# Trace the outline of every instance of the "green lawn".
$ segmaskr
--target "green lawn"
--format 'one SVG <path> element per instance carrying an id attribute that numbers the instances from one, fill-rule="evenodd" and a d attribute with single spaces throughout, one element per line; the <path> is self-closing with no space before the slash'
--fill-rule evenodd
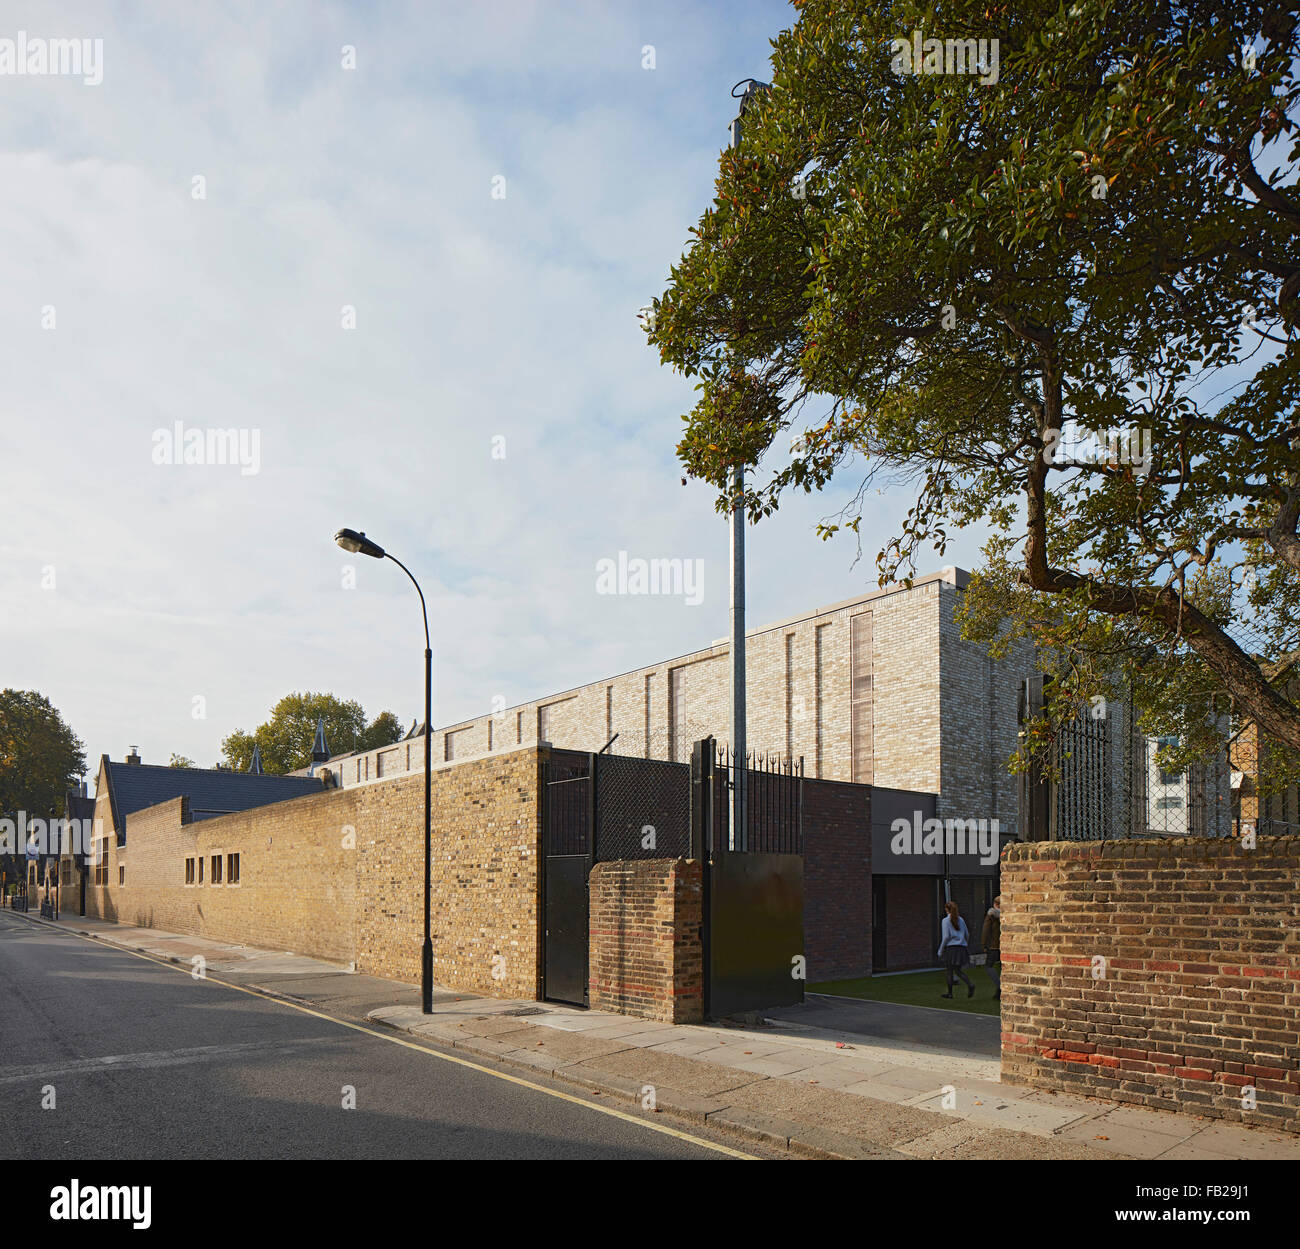
<path id="1" fill-rule="evenodd" d="M 993 984 L 984 968 L 969 966 L 964 969 L 976 988 L 975 996 L 968 999 L 966 986 L 957 979 L 951 1002 L 939 996 L 947 990 L 944 971 L 926 971 L 816 983 L 808 986 L 809 991 L 843 997 L 996 1015 L 1000 1014 L 1000 1002 L 993 998 Z"/>

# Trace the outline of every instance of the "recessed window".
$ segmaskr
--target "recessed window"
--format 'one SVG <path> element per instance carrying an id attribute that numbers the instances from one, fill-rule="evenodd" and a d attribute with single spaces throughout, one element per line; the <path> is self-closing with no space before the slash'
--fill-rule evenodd
<path id="1" fill-rule="evenodd" d="M 125 871 L 125 865 L 119 865 L 118 874 L 118 885 L 124 885 Z"/>
<path id="2" fill-rule="evenodd" d="M 222 882 L 222 857 L 219 853 L 211 856 L 211 884 L 219 886 Z"/>
<path id="3" fill-rule="evenodd" d="M 227 854 L 227 883 L 230 885 L 238 885 L 240 878 L 240 855 L 236 853 Z"/>
<path id="4" fill-rule="evenodd" d="M 185 861 L 185 885 L 192 885 L 195 883 L 196 873 L 196 861 L 194 857 L 188 857 Z"/>

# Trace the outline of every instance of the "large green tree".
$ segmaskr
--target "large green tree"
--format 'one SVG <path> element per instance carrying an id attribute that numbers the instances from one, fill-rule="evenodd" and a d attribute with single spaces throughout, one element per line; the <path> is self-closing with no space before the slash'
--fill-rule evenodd
<path id="1" fill-rule="evenodd" d="M 15 820 L 20 810 L 30 817 L 48 820 L 63 815 L 66 792 L 86 770 L 84 746 L 50 701 L 40 693 L 7 688 L 0 692 L 0 818 Z M 4 853 L 4 869 L 10 880 L 19 874 L 20 843 L 13 853 Z"/>
<path id="2" fill-rule="evenodd" d="M 786 489 L 812 491 L 851 471 L 855 501 L 821 525 L 824 536 L 845 525 L 876 546 L 881 581 L 910 577 L 919 552 L 943 548 L 952 529 L 982 522 L 995 534 L 968 598 L 966 632 L 998 646 L 1031 637 L 1058 678 L 1059 715 L 1072 714 L 1085 696 L 1131 680 L 1148 724 L 1174 725 L 1209 749 L 1209 711 L 1252 718 L 1291 755 L 1300 750 L 1300 711 L 1287 675 L 1300 638 L 1300 351 L 1300 190 L 1296 178 L 1297 16 L 1293 5 L 1149 0 L 1002 3 L 806 0 L 793 27 L 773 41 L 772 84 L 747 113 L 741 148 L 721 155 L 716 192 L 648 325 L 663 360 L 699 383 L 678 452 L 689 472 L 717 486 L 722 509 L 731 464 L 756 465 L 744 501 L 754 519 L 773 511 Z M 897 534 L 861 533 L 862 489 L 872 482 L 910 485 L 916 500 Z M 976 73 L 909 71 L 957 67 L 967 39 L 996 39 Z M 795 433 L 800 445 L 793 458 L 770 456 Z"/>
<path id="3" fill-rule="evenodd" d="M 282 697 L 272 709 L 269 719 L 250 733 L 238 729 L 222 741 L 223 762 L 237 770 L 247 770 L 256 744 L 260 748 L 263 767 L 267 772 L 285 773 L 309 766 L 318 719 L 323 719 L 327 744 L 333 755 L 372 749 L 397 741 L 403 732 L 395 713 L 384 711 L 368 722 L 362 705 L 352 700 L 344 701 L 329 693 L 295 692 Z"/>

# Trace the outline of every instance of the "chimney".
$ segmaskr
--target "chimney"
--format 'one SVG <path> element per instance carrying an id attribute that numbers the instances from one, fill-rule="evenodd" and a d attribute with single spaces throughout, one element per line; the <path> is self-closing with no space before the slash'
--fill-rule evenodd
<path id="1" fill-rule="evenodd" d="M 133 745 L 131 748 L 131 753 L 127 755 L 125 761 L 128 765 L 139 766 L 141 763 L 141 758 L 138 752 L 138 747 Z"/>

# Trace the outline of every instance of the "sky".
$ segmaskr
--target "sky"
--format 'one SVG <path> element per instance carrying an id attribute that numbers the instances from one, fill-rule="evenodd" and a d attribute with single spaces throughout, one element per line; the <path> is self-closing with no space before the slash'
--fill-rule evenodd
<path id="1" fill-rule="evenodd" d="M 85 743 L 88 762 L 138 746 L 145 762 L 166 762 L 173 751 L 211 767 L 231 730 L 252 730 L 289 691 L 328 691 L 409 723 L 423 711 L 423 635 L 416 594 L 395 564 L 344 554 L 331 539 L 340 526 L 364 530 L 410 568 L 424 588 L 434 640 L 434 723 L 448 724 L 702 648 L 728 633 L 728 531 L 707 485 L 683 485 L 674 447 L 695 393 L 647 347 L 637 312 L 661 291 L 711 193 L 739 78 L 768 76 L 771 39 L 796 18 L 787 3 L 655 3 L 182 4 L 0 4 L 0 37 L 101 39 L 98 84 L 68 75 L 0 76 L 0 335 L 5 399 L 0 411 L 0 685 L 45 693 Z M 790 501 L 748 531 L 748 606 L 751 628 L 876 588 L 875 556 L 913 501 L 904 489 L 868 496 L 861 561 L 852 535 L 822 543 L 813 531 L 858 485 L 849 475 L 831 492 Z M 602 594 L 599 568 L 618 557 L 700 561 L 700 594 Z M 179 428 L 182 462 L 186 432 L 235 429 L 243 441 L 235 463 L 167 463 Z M 977 563 L 981 534 L 963 533 L 922 572 Z"/>

